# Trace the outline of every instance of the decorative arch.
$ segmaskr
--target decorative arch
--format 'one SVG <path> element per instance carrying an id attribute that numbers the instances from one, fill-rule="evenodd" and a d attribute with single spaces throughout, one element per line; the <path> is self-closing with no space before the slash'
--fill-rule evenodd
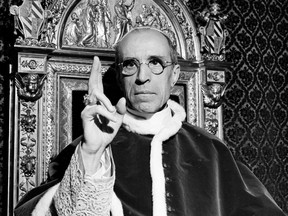
<path id="1" fill-rule="evenodd" d="M 50 11 L 56 16 L 52 18 L 52 23 L 59 20 L 55 29 L 57 32 L 56 42 L 58 50 L 84 50 L 89 52 L 98 51 L 106 51 L 113 50 L 113 44 L 127 31 L 138 26 L 153 26 L 165 32 L 177 45 L 177 49 L 180 58 L 198 61 L 201 61 L 200 44 L 194 19 L 185 4 L 181 1 L 144 0 L 140 2 L 131 0 L 110 0 L 75 0 L 63 6 L 64 1 L 57 1 Z"/>

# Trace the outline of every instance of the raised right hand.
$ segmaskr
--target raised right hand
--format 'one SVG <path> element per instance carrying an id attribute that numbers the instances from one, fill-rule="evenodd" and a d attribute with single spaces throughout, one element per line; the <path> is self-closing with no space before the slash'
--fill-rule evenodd
<path id="1" fill-rule="evenodd" d="M 87 155 L 94 156 L 94 165 L 98 162 L 107 145 L 113 140 L 119 129 L 122 123 L 124 115 L 126 111 L 126 102 L 124 98 L 121 98 L 118 102 L 116 106 L 113 106 L 110 101 L 105 95 L 103 91 L 103 87 L 101 69 L 101 64 L 99 58 L 95 55 L 89 81 L 89 103 L 84 109 L 81 114 L 82 121 L 84 132 L 84 141 L 82 145 L 82 150 Z"/>

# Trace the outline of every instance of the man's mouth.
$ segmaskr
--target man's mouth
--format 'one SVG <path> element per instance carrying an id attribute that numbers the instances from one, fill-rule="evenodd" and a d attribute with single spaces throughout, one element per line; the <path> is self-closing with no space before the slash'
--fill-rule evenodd
<path id="1" fill-rule="evenodd" d="M 142 90 L 144 91 L 139 91 L 135 92 L 135 95 L 145 95 L 156 94 L 154 92 L 146 90 Z"/>

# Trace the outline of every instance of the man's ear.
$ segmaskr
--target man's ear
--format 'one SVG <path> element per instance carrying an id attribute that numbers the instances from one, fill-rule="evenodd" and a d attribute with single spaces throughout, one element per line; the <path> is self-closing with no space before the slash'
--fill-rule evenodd
<path id="1" fill-rule="evenodd" d="M 172 72 L 171 79 L 171 87 L 173 87 L 176 83 L 179 77 L 180 73 L 180 66 L 179 64 L 175 64 Z"/>

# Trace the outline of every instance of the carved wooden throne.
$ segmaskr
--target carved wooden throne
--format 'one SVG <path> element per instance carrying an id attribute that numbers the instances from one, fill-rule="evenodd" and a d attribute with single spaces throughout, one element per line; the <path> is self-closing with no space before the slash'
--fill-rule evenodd
<path id="1" fill-rule="evenodd" d="M 135 26 L 152 26 L 165 32 L 177 46 L 181 68 L 180 78 L 172 91 L 171 98 L 177 101 L 186 109 L 188 122 L 204 128 L 222 138 L 222 119 L 221 100 L 225 87 L 225 72 L 228 64 L 224 62 L 225 58 L 225 38 L 227 34 L 223 27 L 221 21 L 226 18 L 220 15 L 218 5 L 214 4 L 206 11 L 200 14 L 205 22 L 205 26 L 196 26 L 194 18 L 183 0 L 145 0 L 141 1 L 127 0 L 46 0 L 45 2 L 38 0 L 24 0 L 21 6 L 11 6 L 10 11 L 15 17 L 15 31 L 18 36 L 15 44 L 18 54 L 18 62 L 10 69 L 15 78 L 11 80 L 10 107 L 10 143 L 9 159 L 11 163 L 9 174 L 9 186 L 7 207 L 9 216 L 16 203 L 32 188 L 38 185 L 46 178 L 49 161 L 55 155 L 75 138 L 82 133 L 80 113 L 84 107 L 83 96 L 87 90 L 87 85 L 93 57 L 95 54 L 101 59 L 105 92 L 114 102 L 120 94 L 115 83 L 113 66 L 114 58 L 113 46 L 121 36 Z"/>

